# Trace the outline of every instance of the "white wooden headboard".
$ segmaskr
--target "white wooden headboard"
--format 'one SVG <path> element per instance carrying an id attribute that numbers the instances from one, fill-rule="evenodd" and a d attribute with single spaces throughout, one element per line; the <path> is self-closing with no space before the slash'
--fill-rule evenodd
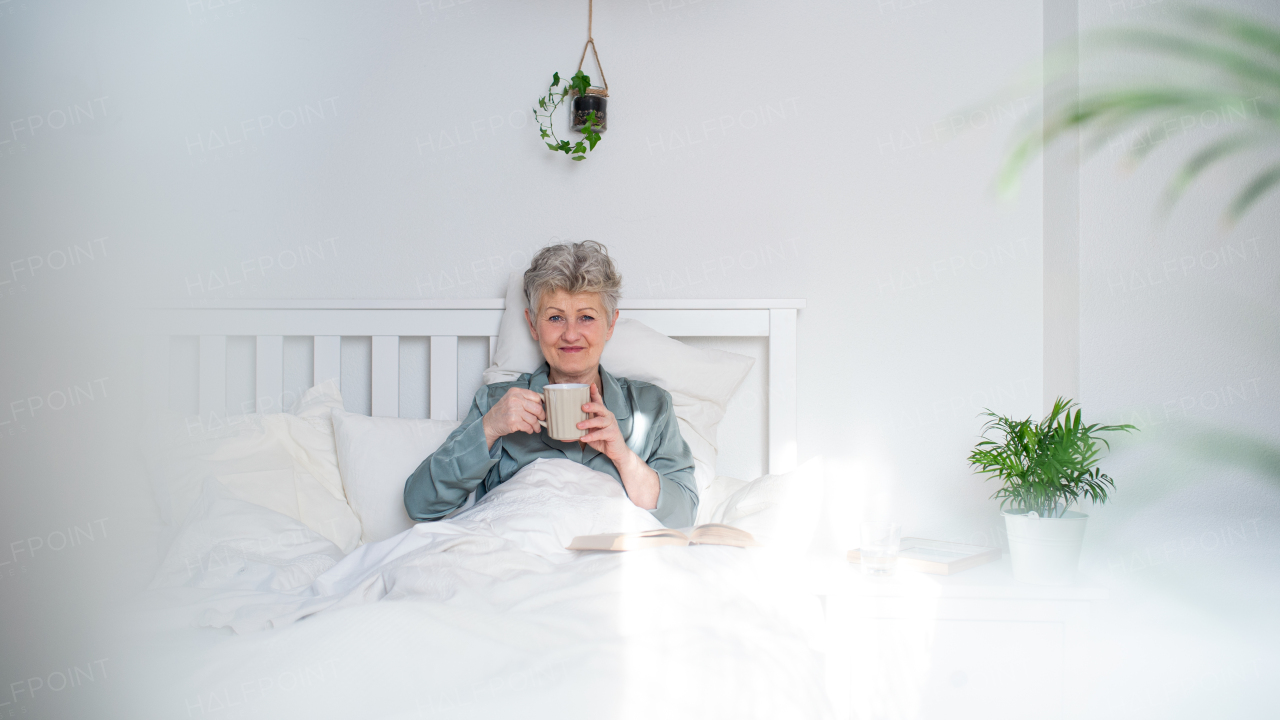
<path id="1" fill-rule="evenodd" d="M 196 335 L 199 339 L 199 411 L 202 416 L 227 412 L 227 336 L 255 336 L 256 396 L 259 411 L 278 410 L 282 403 L 285 335 L 313 337 L 314 383 L 340 376 L 342 336 L 371 337 L 370 396 L 372 416 L 399 417 L 399 345 L 401 337 L 429 337 L 429 417 L 439 419 L 457 420 L 459 376 L 458 337 L 488 337 L 491 356 L 505 303 L 503 299 L 446 300 L 224 300 L 213 306 L 157 308 L 147 312 L 147 339 L 144 372 L 148 380 L 148 407 L 164 408 L 168 393 L 170 337 Z M 806 304 L 804 300 L 621 300 L 622 316 L 636 319 L 672 337 L 767 337 L 767 448 L 769 473 L 787 472 L 795 466 L 797 454 L 797 314 Z"/>

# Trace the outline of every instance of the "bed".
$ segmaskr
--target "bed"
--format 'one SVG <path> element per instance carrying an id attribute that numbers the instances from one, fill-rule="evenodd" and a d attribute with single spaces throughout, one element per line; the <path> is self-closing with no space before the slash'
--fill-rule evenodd
<path id="1" fill-rule="evenodd" d="M 200 446 L 180 463 L 185 485 L 156 492 L 165 523 L 157 578 L 133 618 L 147 638 L 132 676 L 166 680 L 137 687 L 142 717 L 474 718 L 831 717 L 824 677 L 822 610 L 798 559 L 804 548 L 781 540 L 758 551 L 704 545 L 623 553 L 579 553 L 562 549 L 567 537 L 597 531 L 645 529 L 652 516 L 630 505 L 614 482 L 567 461 L 538 461 L 477 503 L 441 522 L 402 525 L 390 517 L 385 494 L 361 497 L 352 479 L 359 461 L 375 468 L 397 452 L 375 445 L 400 432 L 408 442 L 429 442 L 465 412 L 469 391 L 502 365 L 507 299 L 387 301 L 224 301 L 215 306 L 156 309 L 148 313 L 145 361 L 149 408 Z M 796 329 L 802 300 L 623 300 L 622 319 L 669 342 L 692 338 L 689 350 L 665 345 L 659 354 L 716 360 L 725 341 L 760 352 L 731 390 L 759 381 L 731 402 L 722 397 L 710 440 L 713 466 L 699 488 L 721 511 L 698 516 L 750 527 L 771 499 L 815 472 L 796 465 Z M 311 386 L 292 413 L 279 413 L 290 393 L 286 338 L 293 346 L 307 337 Z M 252 407 L 235 406 L 228 348 L 252 342 Z M 714 469 L 728 467 L 768 470 L 759 480 L 729 484 Z M 368 359 L 353 363 L 342 338 L 367 337 Z M 425 342 L 424 368 L 407 372 L 404 349 Z M 350 412 L 352 389 L 367 390 L 367 414 Z M 345 508 L 359 520 L 353 531 L 325 513 Z M 174 421 L 174 396 L 196 401 L 181 420 Z M 711 371 L 685 394 L 713 394 Z M 268 494 L 275 481 L 292 482 L 296 497 Z M 177 369 L 183 346 L 196 355 L 194 371 Z M 280 468 L 244 465 L 271 456 Z M 694 409 L 689 432 L 706 434 Z M 235 455 L 227 437 L 251 449 Z M 426 394 L 425 402 L 406 401 L 406 392 Z M 162 476 L 164 462 L 148 462 Z"/>

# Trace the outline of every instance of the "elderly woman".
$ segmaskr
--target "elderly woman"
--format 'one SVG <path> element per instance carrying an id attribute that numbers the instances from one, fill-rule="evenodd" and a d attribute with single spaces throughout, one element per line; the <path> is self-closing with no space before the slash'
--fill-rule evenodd
<path id="1" fill-rule="evenodd" d="M 539 369 L 510 382 L 489 384 L 478 391 L 466 418 L 437 451 L 425 459 L 406 482 L 404 495 L 407 514 L 417 522 L 441 518 L 463 505 L 473 489 L 478 499 L 538 458 L 566 458 L 611 475 L 621 483 L 630 500 L 670 528 L 692 525 L 698 504 L 692 454 L 679 432 L 670 393 L 654 385 L 611 375 L 598 361 L 614 330 L 621 279 L 603 245 L 593 241 L 549 246 L 538 252 L 524 276 L 524 291 L 531 309 L 525 311 L 530 332 L 539 345 L 546 361 Z M 552 440 L 538 422 L 545 419 L 541 393 L 545 384 L 589 383 L 591 401 L 581 407 L 589 418 L 576 426 L 589 432 L 577 442 Z M 632 422 L 636 415 L 653 419 L 647 423 Z"/>

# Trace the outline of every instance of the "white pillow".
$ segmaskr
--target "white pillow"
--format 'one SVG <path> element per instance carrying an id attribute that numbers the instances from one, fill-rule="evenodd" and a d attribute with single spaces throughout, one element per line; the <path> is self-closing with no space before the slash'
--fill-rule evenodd
<path id="1" fill-rule="evenodd" d="M 342 482 L 349 505 L 360 520 L 362 542 L 376 542 L 393 536 L 415 525 L 404 507 L 404 488 L 409 475 L 447 439 L 448 435 L 461 424 L 457 421 L 448 421 L 421 419 L 377 418 L 335 410 L 332 415 Z"/>
<path id="2" fill-rule="evenodd" d="M 717 476 L 706 492 L 700 494 L 698 511 L 694 522 L 695 526 L 712 522 L 712 518 L 715 513 L 731 495 L 748 484 L 746 481 L 726 476 Z"/>
<path id="3" fill-rule="evenodd" d="M 524 311 L 529 305 L 523 291 L 523 271 L 510 273 L 505 300 L 505 309 L 500 321 L 499 332 L 494 350 L 491 367 L 485 370 L 482 376 L 484 384 L 516 380 L 522 373 L 534 371 L 545 361 L 538 344 L 532 339 Z"/>
<path id="4" fill-rule="evenodd" d="M 142 434 L 143 449 L 161 519 L 173 528 L 184 522 L 200 494 L 205 478 L 216 478 L 238 499 L 266 507 L 295 519 L 334 543 L 347 553 L 359 543 L 359 521 L 347 505 L 339 475 L 330 412 L 343 405 L 336 379 L 307 390 L 294 413 L 252 414 L 222 418 L 167 418 L 153 424 Z"/>
<path id="5" fill-rule="evenodd" d="M 187 520 L 162 562 L 152 583 L 151 588 L 189 587 L 261 591 L 287 590 L 307 585 L 342 559 L 343 553 L 333 543 L 291 518 L 239 498 L 221 482 L 205 479 L 202 493 L 190 511 Z"/>
<path id="6" fill-rule="evenodd" d="M 823 497 L 823 471 L 822 458 L 818 457 L 783 475 L 766 475 L 744 485 L 714 509 L 709 521 L 730 525 L 750 532 L 762 545 L 792 552 L 806 552 L 811 545 L 821 512 Z"/>
<path id="7" fill-rule="evenodd" d="M 717 427 L 730 400 L 754 364 L 753 358 L 725 351 L 696 348 L 668 337 L 633 319 L 621 318 L 602 354 L 601 363 L 612 375 L 653 383 L 671 393 L 682 436 L 689 445 L 695 461 L 695 477 L 700 495 L 710 488 L 715 478 Z M 514 380 L 521 374 L 536 370 L 544 361 L 537 343 L 531 337 L 523 312 L 528 306 L 522 290 L 522 273 L 514 272 L 509 279 L 506 302 L 494 354 L 494 364 L 484 372 L 485 384 Z"/>

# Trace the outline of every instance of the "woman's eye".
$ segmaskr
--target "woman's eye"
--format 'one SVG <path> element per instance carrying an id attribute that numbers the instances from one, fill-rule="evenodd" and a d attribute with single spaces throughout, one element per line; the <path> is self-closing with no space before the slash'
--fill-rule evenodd
<path id="1" fill-rule="evenodd" d="M 583 315 L 585 316 L 581 316 L 580 320 L 583 321 L 589 321 L 594 320 L 594 317 L 589 315 Z"/>
<path id="2" fill-rule="evenodd" d="M 554 322 L 559 322 L 563 321 L 563 317 L 559 315 L 553 315 L 548 318 L 549 321 Z"/>

